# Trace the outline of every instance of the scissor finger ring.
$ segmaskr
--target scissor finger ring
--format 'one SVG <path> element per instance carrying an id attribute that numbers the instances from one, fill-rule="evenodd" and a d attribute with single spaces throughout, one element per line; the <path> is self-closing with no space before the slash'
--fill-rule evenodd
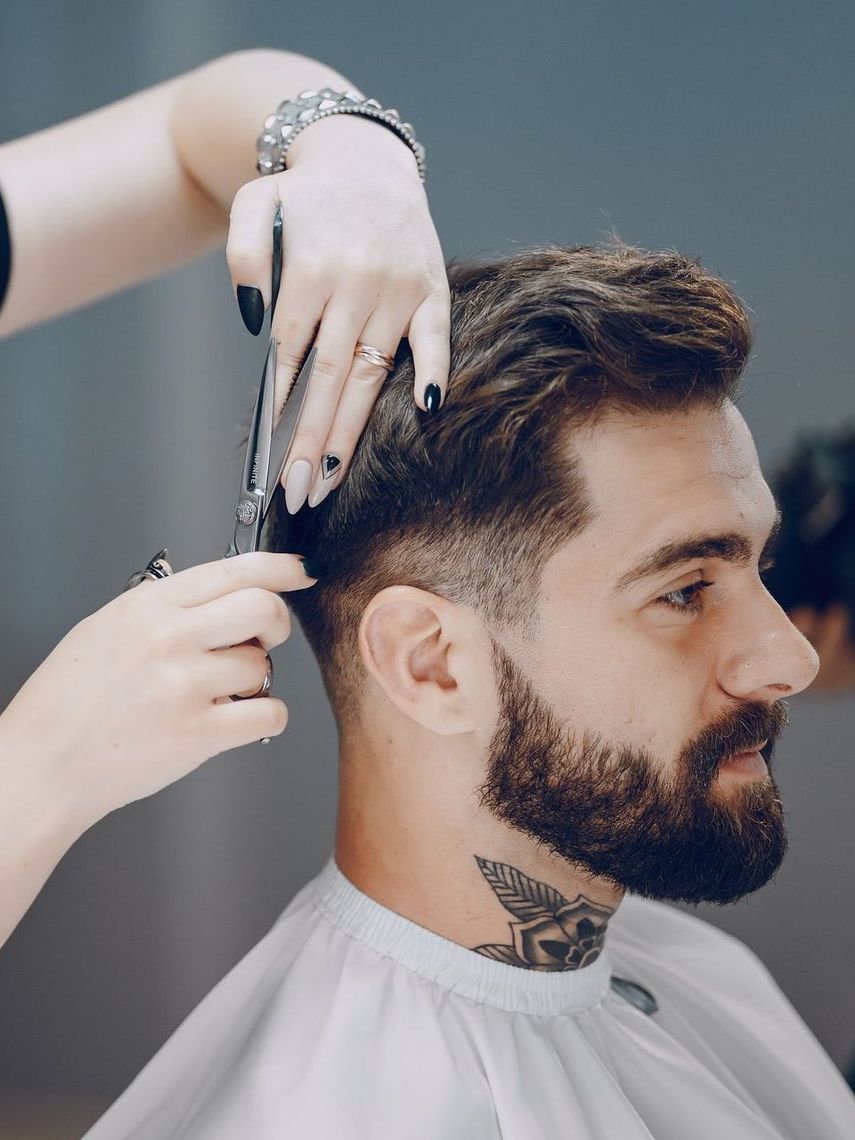
<path id="1" fill-rule="evenodd" d="M 157 580 L 173 575 L 173 569 L 166 559 L 168 551 L 165 547 L 150 560 L 144 569 L 136 572 L 128 579 L 123 588 L 123 593 L 137 586 L 146 580 Z"/>
<path id="2" fill-rule="evenodd" d="M 256 692 L 246 695 L 231 695 L 229 700 L 236 701 L 260 698 L 269 696 L 271 691 L 274 672 L 273 664 L 270 655 L 266 653 L 266 671 L 264 679 L 261 686 Z"/>

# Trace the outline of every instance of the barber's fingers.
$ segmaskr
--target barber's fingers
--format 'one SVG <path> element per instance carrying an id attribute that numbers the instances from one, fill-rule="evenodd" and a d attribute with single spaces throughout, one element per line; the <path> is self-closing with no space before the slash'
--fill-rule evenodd
<path id="1" fill-rule="evenodd" d="M 151 597 L 179 606 L 198 606 L 239 590 L 258 588 L 276 593 L 302 589 L 314 584 L 316 580 L 306 575 L 301 557 L 293 554 L 282 554 L 258 551 L 193 567 L 166 578 L 152 582 L 143 582 L 136 590 L 151 591 Z"/>
<path id="2" fill-rule="evenodd" d="M 361 435 L 388 374 L 388 369 L 361 356 L 353 356 L 337 406 L 326 428 L 320 459 L 308 500 L 311 507 L 317 506 L 340 484 L 346 473 Z M 393 359 L 405 330 L 411 308 L 406 302 L 395 304 L 387 300 L 368 319 L 358 336 L 358 342 L 377 349 Z"/>
<path id="3" fill-rule="evenodd" d="M 412 316 L 409 324 L 408 337 L 415 368 L 414 395 L 415 402 L 422 410 L 437 411 L 444 401 L 447 388 L 450 363 L 450 298 L 448 290 L 445 286 L 430 294 L 421 304 Z"/>
<path id="4" fill-rule="evenodd" d="M 272 228 L 279 201 L 276 187 L 263 178 L 246 184 L 239 189 L 232 203 L 226 252 L 233 287 L 245 326 L 257 336 L 263 324 L 265 310 L 271 306 L 272 262 Z"/>
<path id="5" fill-rule="evenodd" d="M 216 650 L 206 654 L 196 671 L 195 678 L 200 694 L 207 700 L 219 700 L 233 695 L 254 696 L 261 691 L 267 672 L 267 653 L 258 644 L 250 643 Z"/>
<path id="6" fill-rule="evenodd" d="M 234 592 L 187 611 L 186 619 L 195 629 L 199 644 L 203 649 L 214 650 L 240 644 L 256 638 L 266 650 L 285 642 L 290 633 L 291 623 L 287 605 L 279 595 L 268 590 L 255 587 Z"/>
<path id="7" fill-rule="evenodd" d="M 274 697 L 263 697 L 234 702 L 228 701 L 212 706 L 208 711 L 208 723 L 219 750 L 224 751 L 281 734 L 287 725 L 288 710 L 284 702 Z"/>
<path id="8" fill-rule="evenodd" d="M 297 429 L 282 478 L 287 509 L 295 514 L 305 502 L 320 466 L 325 444 L 353 359 L 354 349 L 370 312 L 370 299 L 357 306 L 352 297 L 331 300 L 324 311 L 315 342 L 317 354 Z"/>
<path id="9" fill-rule="evenodd" d="M 276 310 L 273 318 L 271 332 L 277 343 L 277 362 L 274 398 L 274 424 L 278 420 L 291 386 L 315 338 L 330 296 L 332 286 L 327 273 L 321 268 L 306 261 L 286 261 L 283 265 L 283 273 Z M 318 372 L 316 365 L 313 376 Z"/>

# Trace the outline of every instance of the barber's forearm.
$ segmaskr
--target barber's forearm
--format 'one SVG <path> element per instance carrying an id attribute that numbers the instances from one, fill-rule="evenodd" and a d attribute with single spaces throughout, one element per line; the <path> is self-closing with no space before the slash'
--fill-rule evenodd
<path id="1" fill-rule="evenodd" d="M 226 216 L 188 179 L 173 149 L 169 127 L 171 111 L 181 86 L 181 79 L 167 82 L 86 115 L 0 147 L 0 185 L 9 217 L 13 263 L 6 302 L 0 313 L 0 335 L 71 310 L 179 266 L 213 248 L 225 234 Z"/>
<path id="2" fill-rule="evenodd" d="M 171 111 L 183 80 L 177 79 L 136 94 L 107 107 L 0 147 L 0 184 L 9 217 L 12 243 L 12 272 L 6 301 L 0 314 L 0 334 L 5 334 L 80 306 L 178 266 L 214 247 L 224 236 L 225 216 L 187 177 L 175 153 L 169 129 Z"/>
<path id="3" fill-rule="evenodd" d="M 32 764 L 24 763 L 15 742 L 3 740 L 2 717 L 0 717 L 0 948 L 6 942 L 63 856 L 91 824 L 40 784 L 32 771 Z"/>
<path id="4" fill-rule="evenodd" d="M 189 73 L 73 120 L 0 146 L 0 190 L 4 195 L 12 233 L 13 269 L 8 294 L 0 316 L 0 335 L 8 334 L 171 270 L 215 248 L 225 240 L 230 200 L 241 184 L 255 177 L 255 140 L 264 119 L 280 101 L 309 86 L 351 86 L 349 81 L 321 63 L 287 52 L 255 50 L 224 57 Z M 380 127 L 372 135 L 389 134 Z"/>

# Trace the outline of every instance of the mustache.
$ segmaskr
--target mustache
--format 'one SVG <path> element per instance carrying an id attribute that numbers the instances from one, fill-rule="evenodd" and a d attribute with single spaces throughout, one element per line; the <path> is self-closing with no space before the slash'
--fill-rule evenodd
<path id="1" fill-rule="evenodd" d="M 698 777 L 711 779 L 721 763 L 735 754 L 756 750 L 763 741 L 768 742 L 760 751 L 766 761 L 770 761 L 776 740 L 789 723 L 789 712 L 787 703 L 782 700 L 769 705 L 759 702 L 749 702 L 727 715 L 703 731 L 686 751 L 685 755 L 691 768 Z"/>

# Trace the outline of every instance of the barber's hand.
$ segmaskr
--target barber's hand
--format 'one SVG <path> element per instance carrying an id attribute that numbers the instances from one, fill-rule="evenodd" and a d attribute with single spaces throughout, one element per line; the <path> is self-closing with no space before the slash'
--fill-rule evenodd
<path id="1" fill-rule="evenodd" d="M 275 696 L 231 702 L 228 695 L 259 691 L 266 673 L 265 650 L 284 642 L 290 631 L 289 611 L 278 593 L 314 585 L 296 556 L 261 552 L 196 567 L 159 581 L 144 582 L 77 624 L 20 690 L 0 719 L 0 743 L 51 801 L 46 807 L 61 803 L 87 827 L 115 808 L 150 795 L 188 773 L 214 754 L 283 732 L 287 719 L 286 705 Z M 263 647 L 244 644 L 255 637 Z"/>
<path id="2" fill-rule="evenodd" d="M 288 507 L 293 514 L 307 499 L 313 507 L 341 482 L 387 373 L 383 367 L 353 355 L 358 341 L 394 357 L 402 336 L 408 336 L 415 363 L 415 402 L 421 409 L 436 410 L 444 397 L 449 369 L 449 291 L 442 253 L 412 152 L 390 130 L 371 122 L 342 114 L 310 125 L 293 143 L 287 172 L 260 178 L 239 189 L 232 208 L 226 256 L 248 328 L 257 333 L 270 302 L 273 218 L 280 201 L 283 209 L 283 271 L 273 330 L 278 341 L 277 414 L 307 348 L 316 337 L 318 353 L 300 425 L 283 479 Z"/>
<path id="3" fill-rule="evenodd" d="M 813 645 L 820 659 L 820 667 L 817 676 L 810 686 L 811 691 L 833 694 L 840 694 L 855 689 L 855 646 L 848 609 L 841 603 L 835 603 L 822 612 L 807 606 L 797 607 L 789 613 L 790 619 Z"/>

